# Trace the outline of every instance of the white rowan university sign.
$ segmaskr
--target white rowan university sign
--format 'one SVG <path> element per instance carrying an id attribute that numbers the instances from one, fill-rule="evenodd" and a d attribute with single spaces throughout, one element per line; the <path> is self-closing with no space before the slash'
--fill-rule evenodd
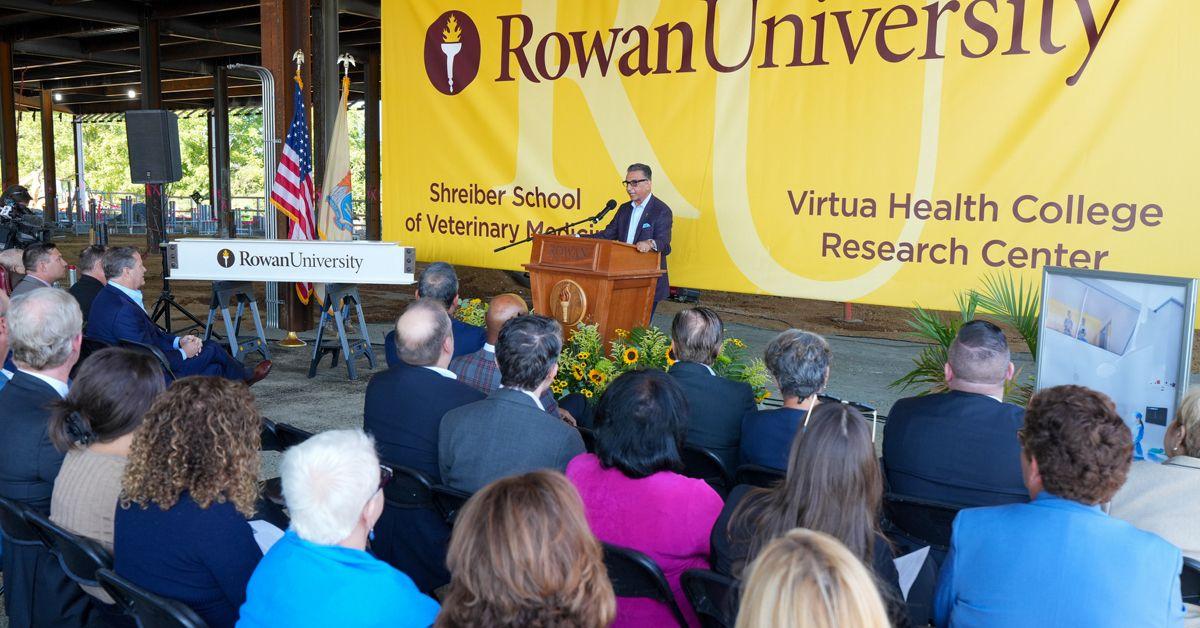
<path id="1" fill-rule="evenodd" d="M 252 281 L 372 284 L 414 284 L 415 253 L 413 248 L 386 242 L 263 240 L 226 239 L 182 239 L 168 244 L 167 251 L 171 280 Z"/>

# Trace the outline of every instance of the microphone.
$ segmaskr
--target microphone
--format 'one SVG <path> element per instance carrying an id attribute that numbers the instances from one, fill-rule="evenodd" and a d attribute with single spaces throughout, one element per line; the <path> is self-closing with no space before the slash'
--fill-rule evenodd
<path id="1" fill-rule="evenodd" d="M 609 212 L 617 206 L 617 202 L 613 199 L 609 199 L 601 212 L 591 219 L 592 224 L 596 224 Z"/>

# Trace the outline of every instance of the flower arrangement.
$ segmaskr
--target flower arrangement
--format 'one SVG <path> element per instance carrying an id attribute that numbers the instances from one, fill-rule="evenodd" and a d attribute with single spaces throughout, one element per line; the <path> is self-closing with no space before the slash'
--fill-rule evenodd
<path id="1" fill-rule="evenodd" d="M 464 299 L 460 298 L 458 308 L 455 312 L 454 317 L 469 324 L 481 327 L 485 326 L 485 317 L 489 307 L 488 303 L 484 302 L 480 298 Z"/>
<path id="2" fill-rule="evenodd" d="M 580 393 L 591 402 L 595 402 L 613 378 L 631 370 L 646 369 L 666 370 L 677 361 L 671 349 L 671 340 L 663 331 L 652 327 L 641 327 L 630 330 L 617 329 L 608 351 L 604 350 L 598 328 L 594 325 L 582 325 L 571 333 L 559 359 L 559 372 L 551 387 L 552 393 L 559 397 L 572 393 Z M 747 383 L 753 388 L 756 400 L 760 402 L 769 395 L 766 386 L 770 378 L 762 359 L 747 359 L 745 342 L 735 338 L 727 338 L 724 343 L 713 370 L 720 376 Z"/>

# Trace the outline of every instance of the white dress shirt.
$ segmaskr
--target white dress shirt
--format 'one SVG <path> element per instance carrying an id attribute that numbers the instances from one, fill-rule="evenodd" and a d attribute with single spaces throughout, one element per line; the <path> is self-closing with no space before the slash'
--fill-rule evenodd
<path id="1" fill-rule="evenodd" d="M 645 209 L 649 202 L 651 195 L 647 194 L 640 205 L 636 204 L 632 205 L 632 210 L 630 220 L 629 230 L 625 240 L 628 244 L 636 244 L 637 235 L 640 231 L 642 217 Z"/>
<path id="2" fill-rule="evenodd" d="M 457 380 L 458 376 L 453 372 L 443 368 L 436 366 L 424 366 L 422 367 L 435 372 L 445 377 L 450 379 Z"/>

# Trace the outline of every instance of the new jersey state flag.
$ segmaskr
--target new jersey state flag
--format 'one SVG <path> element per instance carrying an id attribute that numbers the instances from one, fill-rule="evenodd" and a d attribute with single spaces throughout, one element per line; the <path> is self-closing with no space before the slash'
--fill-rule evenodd
<path id="1" fill-rule="evenodd" d="M 320 240 L 347 241 L 353 239 L 353 210 L 349 151 L 350 145 L 347 123 L 347 106 L 350 80 L 347 75 L 343 80 L 338 111 L 328 149 L 318 207 L 318 232 Z"/>

